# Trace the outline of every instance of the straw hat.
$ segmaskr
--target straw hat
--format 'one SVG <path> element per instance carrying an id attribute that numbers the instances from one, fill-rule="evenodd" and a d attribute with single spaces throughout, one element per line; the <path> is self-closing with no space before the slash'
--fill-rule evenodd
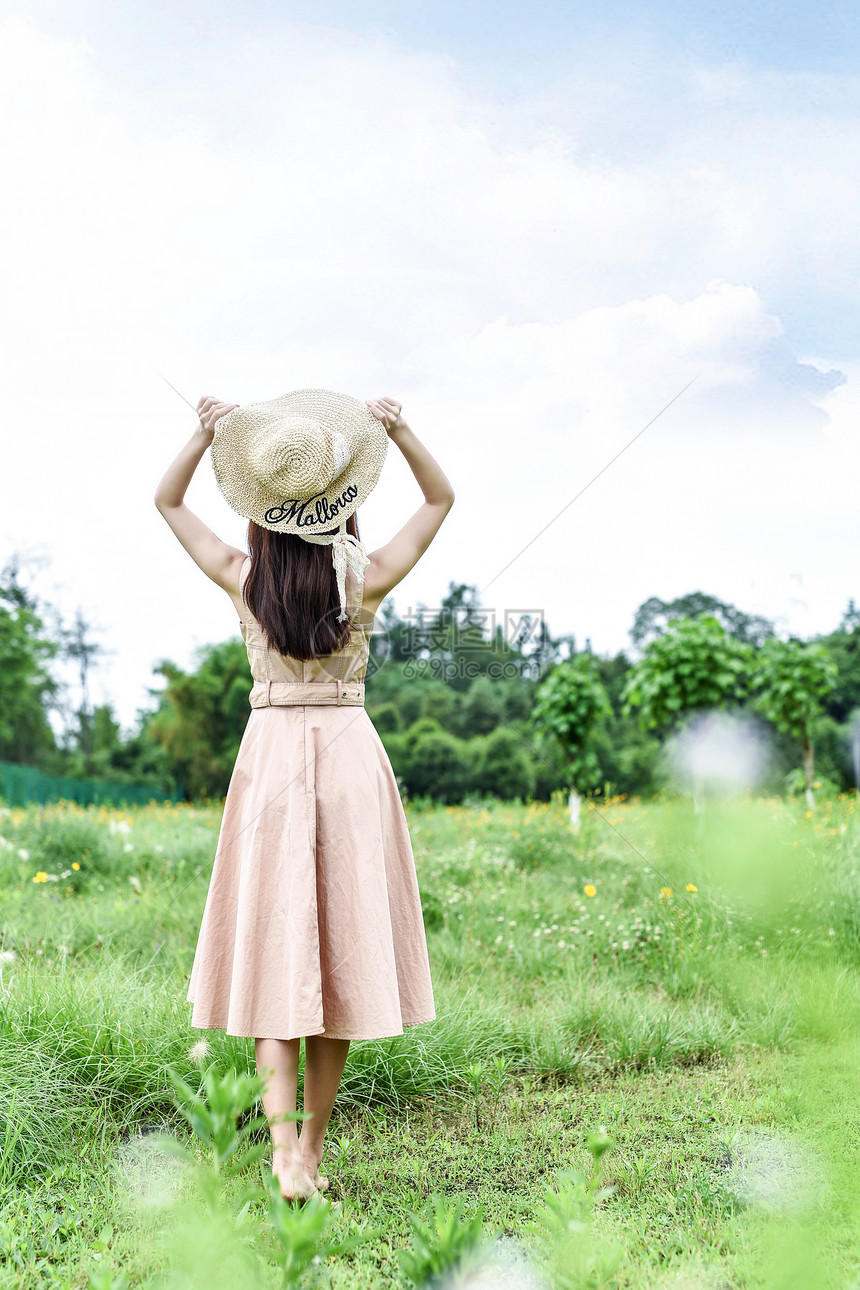
<path id="1" fill-rule="evenodd" d="M 383 425 L 362 402 L 350 396 L 317 389 L 298 390 L 268 401 L 239 407 L 217 420 L 211 455 L 217 483 L 228 504 L 239 514 L 268 529 L 307 537 L 335 527 L 355 512 L 376 485 L 386 457 L 389 436 Z"/>
<path id="2" fill-rule="evenodd" d="M 347 619 L 345 579 L 347 565 L 362 579 L 369 560 L 362 544 L 346 531 L 346 520 L 361 505 L 377 483 L 386 455 L 389 437 L 384 426 L 363 403 L 350 396 L 317 389 L 295 391 L 266 402 L 239 407 L 218 419 L 211 448 L 211 459 L 218 486 L 229 505 L 241 515 L 268 529 L 296 535 L 314 544 L 331 544 L 340 602 L 339 622 Z M 337 525 L 337 533 L 325 533 Z"/>

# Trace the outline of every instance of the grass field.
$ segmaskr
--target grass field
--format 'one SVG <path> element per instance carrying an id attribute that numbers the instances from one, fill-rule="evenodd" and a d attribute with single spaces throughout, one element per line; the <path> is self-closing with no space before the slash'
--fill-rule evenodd
<path id="1" fill-rule="evenodd" d="M 425 912 L 438 1018 L 397 1039 L 353 1044 L 324 1162 L 338 1206 L 328 1212 L 269 1210 L 260 1161 L 213 1176 L 210 1154 L 177 1109 L 171 1070 L 197 1091 L 204 1073 L 252 1071 L 252 1043 L 208 1031 L 203 1053 L 184 1000 L 220 819 L 219 807 L 155 806 L 123 812 L 62 806 L 0 814 L 0 1287 L 228 1287 L 328 1284 L 338 1289 L 416 1285 L 448 1261 L 484 1217 L 475 1256 L 486 1266 L 444 1284 L 570 1287 L 859 1287 L 860 1035 L 860 849 L 853 797 L 820 803 L 813 817 L 797 802 L 744 799 L 694 813 L 684 799 L 609 803 L 589 811 L 575 836 L 564 803 L 408 809 Z M 157 1144 L 167 1132 L 199 1162 L 196 1175 Z M 349 1240 L 355 1248 L 326 1256 L 325 1243 Z M 299 1268 L 301 1241 L 317 1259 Z"/>

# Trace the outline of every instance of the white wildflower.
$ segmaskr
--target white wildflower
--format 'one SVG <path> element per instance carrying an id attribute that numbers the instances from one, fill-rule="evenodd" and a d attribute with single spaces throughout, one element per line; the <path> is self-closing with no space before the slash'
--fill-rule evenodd
<path id="1" fill-rule="evenodd" d="M 189 1059 L 195 1063 L 201 1063 L 207 1056 L 209 1052 L 209 1044 L 205 1038 L 201 1038 L 200 1040 L 196 1041 L 189 1051 L 188 1055 Z"/>

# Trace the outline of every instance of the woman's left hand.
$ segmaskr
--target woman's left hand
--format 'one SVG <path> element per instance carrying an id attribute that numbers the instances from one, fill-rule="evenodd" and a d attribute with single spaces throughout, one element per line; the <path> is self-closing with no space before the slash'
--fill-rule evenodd
<path id="1" fill-rule="evenodd" d="M 238 404 L 230 404 L 217 400 L 211 396 L 202 396 L 197 405 L 197 410 L 201 425 L 210 443 L 214 440 L 215 427 L 217 420 L 239 406 Z"/>
<path id="2" fill-rule="evenodd" d="M 403 406 L 396 401 L 387 397 L 373 400 L 367 400 L 366 404 L 374 416 L 382 422 L 389 434 L 399 426 Z"/>

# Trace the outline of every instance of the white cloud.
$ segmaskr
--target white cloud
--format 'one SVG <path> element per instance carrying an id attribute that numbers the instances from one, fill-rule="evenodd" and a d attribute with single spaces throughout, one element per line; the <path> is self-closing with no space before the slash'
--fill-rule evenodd
<path id="1" fill-rule="evenodd" d="M 396 393 L 456 487 L 458 502 L 431 550 L 393 595 L 398 606 L 437 600 L 452 579 L 483 584 L 693 376 L 695 386 L 486 593 L 509 604 L 541 603 L 554 630 L 591 634 L 597 647 L 622 647 L 635 606 L 649 594 L 673 595 L 699 586 L 754 611 L 781 613 L 789 571 L 815 583 L 814 627 L 828 627 L 849 593 L 835 563 L 839 505 L 847 500 L 827 419 L 856 406 L 856 379 L 834 390 L 827 359 L 801 364 L 755 274 L 788 262 L 796 227 L 807 230 L 815 196 L 804 196 L 802 225 L 776 221 L 775 249 L 763 252 L 762 230 L 786 183 L 767 194 L 745 163 L 733 173 L 729 139 L 718 154 L 622 164 L 583 161 L 558 130 L 524 141 L 514 106 L 492 110 L 457 75 L 456 65 L 371 40 L 300 27 L 276 46 L 251 35 L 204 45 L 192 76 L 147 90 L 118 83 L 87 43 L 59 39 L 20 20 L 4 25 L 0 69 L 4 175 L 15 200 L 0 211 L 0 234 L 7 249 L 7 312 L 3 329 L 6 466 L 0 489 L 6 546 L 47 545 L 67 604 L 82 603 L 118 654 L 106 680 L 128 718 L 160 654 L 185 661 L 190 647 L 234 631 L 233 608 L 180 551 L 150 503 L 156 481 L 193 426 L 193 416 L 157 378 L 159 369 L 193 401 L 204 391 L 245 402 L 316 383 L 364 394 Z M 370 548 L 388 538 L 421 501 L 418 489 L 394 448 L 382 482 L 360 519 Z M 205 464 L 188 500 L 228 540 L 241 543 L 244 525 L 223 505 Z M 832 163 L 826 188 L 835 210 L 853 214 L 853 184 Z M 810 254 L 823 261 L 843 250 L 834 213 Z"/>

